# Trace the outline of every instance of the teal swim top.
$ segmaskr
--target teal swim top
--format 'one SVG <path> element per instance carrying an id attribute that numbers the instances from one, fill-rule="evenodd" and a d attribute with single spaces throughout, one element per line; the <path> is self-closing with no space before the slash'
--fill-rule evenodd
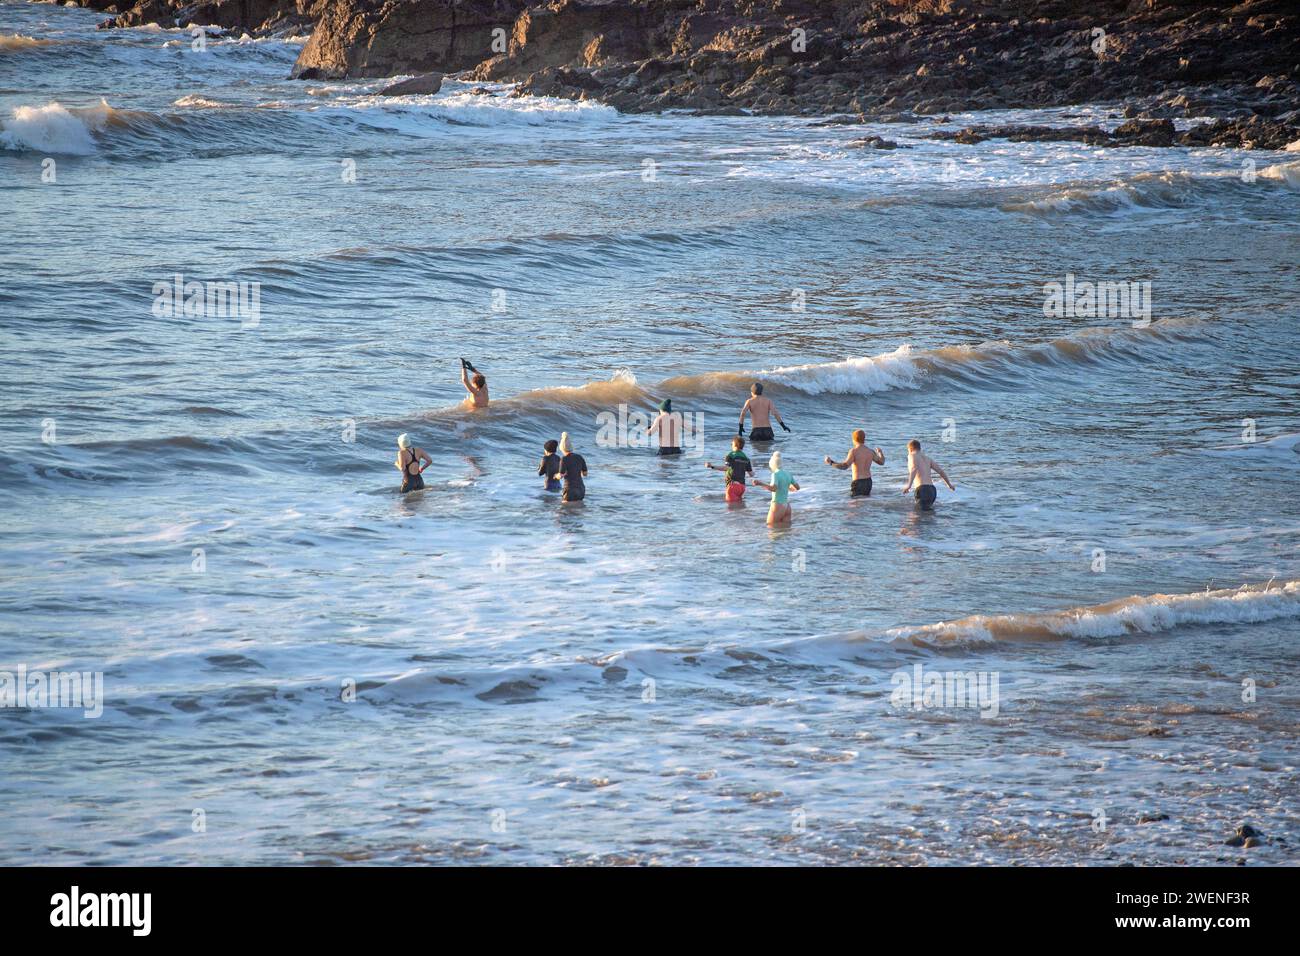
<path id="1" fill-rule="evenodd" d="M 782 469 L 773 473 L 771 484 L 775 487 L 772 500 L 775 504 L 783 504 L 787 503 L 790 486 L 796 483 L 793 478 L 789 473 Z"/>

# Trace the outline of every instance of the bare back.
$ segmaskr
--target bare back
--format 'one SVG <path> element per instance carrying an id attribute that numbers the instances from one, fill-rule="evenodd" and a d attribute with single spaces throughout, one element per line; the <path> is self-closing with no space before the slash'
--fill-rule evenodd
<path id="1" fill-rule="evenodd" d="M 934 463 L 923 452 L 917 451 L 909 453 L 909 468 L 915 471 L 917 484 L 922 485 L 929 485 L 933 484 L 931 472 Z"/>
<path id="2" fill-rule="evenodd" d="M 769 398 L 760 395 L 750 397 L 745 406 L 749 411 L 752 421 L 752 427 L 759 428 L 770 427 L 773 404 Z"/>
<path id="3" fill-rule="evenodd" d="M 680 447 L 680 426 L 681 418 L 680 414 L 660 412 L 656 419 L 650 427 L 650 431 L 657 433 L 660 447 L 671 448 Z"/>
<path id="4" fill-rule="evenodd" d="M 864 444 L 851 449 L 849 455 L 852 465 L 852 477 L 854 481 L 871 477 L 871 468 L 874 461 L 874 452 Z"/>

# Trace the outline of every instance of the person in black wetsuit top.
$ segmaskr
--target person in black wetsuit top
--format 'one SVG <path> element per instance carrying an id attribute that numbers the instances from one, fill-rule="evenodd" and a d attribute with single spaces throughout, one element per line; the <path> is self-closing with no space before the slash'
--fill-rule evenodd
<path id="1" fill-rule="evenodd" d="M 402 473 L 403 481 L 400 489 L 402 493 L 423 489 L 425 485 L 422 478 L 422 470 L 432 464 L 432 458 L 421 449 L 413 445 L 407 434 L 403 433 L 397 439 L 399 450 L 395 465 Z"/>
<path id="2" fill-rule="evenodd" d="M 559 477 L 561 462 L 561 458 L 556 452 L 558 444 L 556 440 L 551 439 L 544 443 L 544 455 L 541 460 L 537 475 L 545 477 L 545 490 L 552 492 L 561 490 L 561 484 Z"/>
<path id="3" fill-rule="evenodd" d="M 570 502 L 582 500 L 585 496 L 585 486 L 584 479 L 587 474 L 587 465 L 584 458 L 572 450 L 568 432 L 563 432 L 557 448 L 562 456 L 560 462 L 560 470 L 563 480 L 562 501 Z"/>

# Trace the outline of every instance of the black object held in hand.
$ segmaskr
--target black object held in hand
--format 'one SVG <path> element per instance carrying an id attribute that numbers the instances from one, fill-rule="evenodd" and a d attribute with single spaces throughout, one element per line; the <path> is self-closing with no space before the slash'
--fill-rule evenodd
<path id="1" fill-rule="evenodd" d="M 785 421 L 780 421 L 779 424 L 786 432 L 790 432 L 792 430 L 783 422 Z"/>

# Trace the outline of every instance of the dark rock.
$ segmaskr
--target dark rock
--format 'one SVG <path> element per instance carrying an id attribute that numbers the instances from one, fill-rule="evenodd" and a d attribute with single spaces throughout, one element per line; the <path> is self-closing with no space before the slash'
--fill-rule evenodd
<path id="1" fill-rule="evenodd" d="M 1225 845 L 1234 847 L 1251 848 L 1261 845 L 1264 839 L 1264 835 L 1252 826 L 1244 824 L 1237 828 L 1234 835 L 1225 841 Z"/>
<path id="2" fill-rule="evenodd" d="M 1144 814 L 1138 818 L 1138 824 L 1166 821 L 1170 819 L 1169 815 L 1165 813 L 1154 813 L 1152 814 Z"/>
<path id="3" fill-rule="evenodd" d="M 1178 145 L 1193 146 L 1206 146 L 1251 149 L 1284 150 L 1290 143 L 1300 139 L 1300 128 L 1284 123 L 1253 116 L 1249 119 L 1222 120 L 1201 124 L 1186 131 L 1177 137 Z"/>
<path id="4" fill-rule="evenodd" d="M 386 87 L 379 91 L 378 95 L 385 96 L 420 95 L 433 95 L 440 91 L 444 76 L 440 73 L 431 73 L 415 77 Z"/>
<path id="5" fill-rule="evenodd" d="M 673 108 L 742 109 L 763 113 L 931 116 L 978 109 L 1059 107 L 1081 102 L 1121 104 L 1125 121 L 1204 115 L 1225 123 L 1260 116 L 1291 126 L 1300 98 L 1295 52 L 1300 46 L 1300 18 L 1284 0 L 1253 0 L 1211 5 L 1172 0 L 1054 0 L 1030 5 L 999 0 L 873 0 L 482 0 L 113 0 L 76 0 L 94 10 L 118 9 L 115 26 L 213 24 L 258 35 L 316 24 L 292 71 L 297 78 L 328 79 L 464 72 L 473 80 L 511 82 L 573 99 L 597 98 L 635 112 Z M 1164 125 L 1085 137 L 1108 145 L 1182 145 Z M 1277 136 L 1216 129 L 1225 142 L 1272 148 Z M 1108 48 L 1100 54 L 1089 48 L 1092 24 L 1105 24 Z M 978 130 L 959 141 L 977 143 Z"/>
<path id="6" fill-rule="evenodd" d="M 871 136 L 865 138 L 854 140 L 847 144 L 849 147 L 869 148 L 887 150 L 891 150 L 899 148 L 899 144 L 895 142 L 887 140 L 878 136 Z"/>
<path id="7" fill-rule="evenodd" d="M 1149 120 L 1133 119 L 1127 121 L 1116 128 L 1112 134 L 1112 145 L 1163 146 L 1171 145 L 1176 132 L 1173 122 L 1168 119 L 1155 119 Z"/>
<path id="8" fill-rule="evenodd" d="M 470 70 L 492 57 L 494 42 L 507 35 L 523 4 L 503 0 L 324 0 L 321 15 L 310 39 L 298 56 L 292 75 L 299 79 L 308 68 L 316 71 L 315 75 L 331 78 L 374 77 L 435 72 L 448 73 Z"/>

